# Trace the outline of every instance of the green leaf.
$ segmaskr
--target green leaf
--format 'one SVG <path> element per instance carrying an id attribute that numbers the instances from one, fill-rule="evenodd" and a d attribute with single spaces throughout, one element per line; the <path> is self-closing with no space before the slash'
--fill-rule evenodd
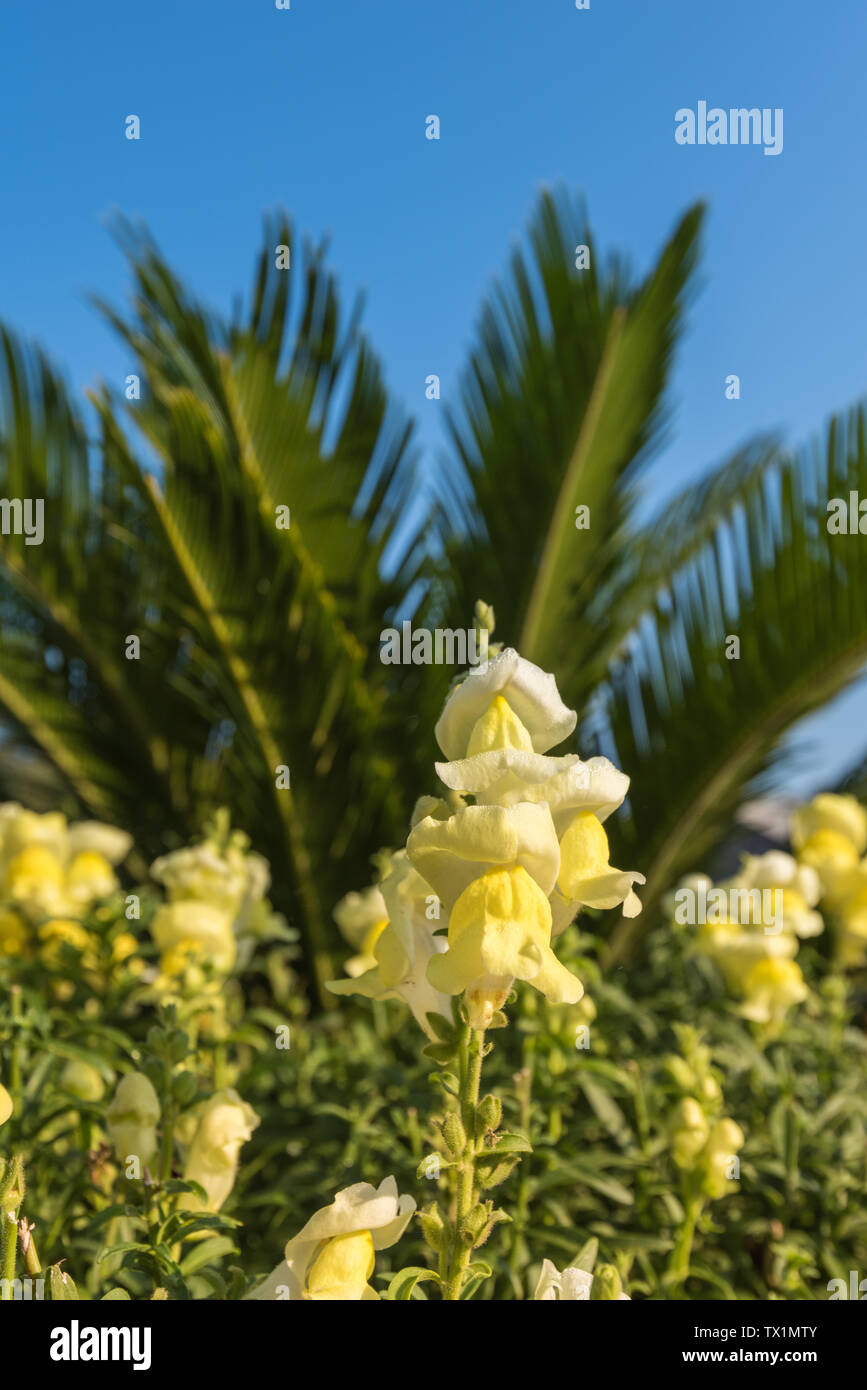
<path id="1" fill-rule="evenodd" d="M 423 1267 L 414 1267 L 410 1266 L 401 1270 L 391 1279 L 385 1295 L 386 1299 L 394 1301 L 409 1301 L 413 1296 L 413 1291 L 418 1283 L 431 1281 L 439 1283 L 440 1278 L 437 1272 Z"/>
<path id="2" fill-rule="evenodd" d="M 484 1282 L 493 1275 L 492 1267 L 484 1261 L 474 1261 L 468 1265 L 465 1273 L 460 1296 L 461 1301 L 470 1300 Z"/>
<path id="3" fill-rule="evenodd" d="M 49 1270 L 49 1280 L 50 1292 L 52 1301 L 76 1301 L 80 1299 L 75 1283 L 70 1275 L 61 1269 L 60 1265 L 52 1265 Z"/>
<path id="4" fill-rule="evenodd" d="M 198 1243 L 180 1262 L 181 1273 L 186 1276 L 195 1272 L 211 1261 L 215 1261 L 230 1253 L 237 1253 L 236 1246 L 232 1239 L 226 1236 L 217 1236 Z"/>

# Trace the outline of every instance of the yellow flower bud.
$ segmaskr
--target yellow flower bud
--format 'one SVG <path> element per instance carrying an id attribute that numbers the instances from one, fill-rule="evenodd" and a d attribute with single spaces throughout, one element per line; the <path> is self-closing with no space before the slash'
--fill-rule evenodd
<path id="1" fill-rule="evenodd" d="M 60 1076 L 60 1086 L 81 1100 L 96 1102 L 103 1098 L 105 1087 L 103 1080 L 96 1068 L 85 1062 L 73 1059 L 67 1062 Z"/>
<path id="2" fill-rule="evenodd" d="M 152 1159 L 157 1149 L 156 1128 L 160 1115 L 159 1101 L 153 1085 L 143 1073 L 130 1073 L 122 1078 L 106 1114 L 106 1126 L 119 1157 L 122 1161 L 131 1156 L 137 1157 L 143 1167 Z"/>
<path id="3" fill-rule="evenodd" d="M 2 1084 L 0 1084 L 0 1125 L 5 1124 L 9 1119 L 13 1112 L 13 1103 L 10 1094 Z"/>
<path id="4" fill-rule="evenodd" d="M 683 1169 L 693 1168 L 707 1141 L 710 1129 L 705 1113 L 699 1103 L 694 1098 L 684 1098 L 677 1106 L 671 1123 L 672 1139 L 672 1155 L 677 1166 Z"/>
<path id="5" fill-rule="evenodd" d="M 233 1089 L 226 1089 L 214 1094 L 203 1108 L 189 1151 L 184 1171 L 185 1179 L 199 1183 L 207 1193 L 206 1204 L 195 1194 L 187 1194 L 184 1205 L 193 1210 L 219 1211 L 232 1190 L 236 1176 L 241 1145 L 249 1139 L 261 1118 Z"/>
<path id="6" fill-rule="evenodd" d="M 730 1169 L 738 1151 L 742 1148 L 745 1141 L 742 1130 L 733 1120 L 725 1118 L 718 1121 L 713 1127 L 708 1138 L 704 1160 L 704 1173 L 701 1186 L 707 1195 L 715 1199 L 721 1197 L 732 1190 L 732 1186 Z"/>
<path id="7" fill-rule="evenodd" d="M 135 954 L 138 948 L 138 942 L 132 934 L 124 932 L 119 934 L 112 943 L 111 952 L 111 959 L 113 964 L 119 964 L 126 961 Z"/>

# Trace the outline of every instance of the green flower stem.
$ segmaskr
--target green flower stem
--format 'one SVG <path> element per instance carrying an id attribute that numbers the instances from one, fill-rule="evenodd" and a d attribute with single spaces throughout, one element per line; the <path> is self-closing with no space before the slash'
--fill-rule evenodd
<path id="1" fill-rule="evenodd" d="M 685 1217 L 670 1261 L 670 1273 L 677 1275 L 681 1283 L 689 1277 L 692 1246 L 696 1224 L 703 1205 L 701 1196 L 693 1196 L 685 1201 Z"/>
<path id="2" fill-rule="evenodd" d="M 517 1281 L 522 1250 L 522 1244 L 518 1237 L 524 1232 L 529 1216 L 530 1192 L 529 1169 L 522 1163 L 519 1167 L 518 1190 L 515 1205 L 513 1232 L 508 1264 L 513 1278 Z M 533 1063 L 535 1051 L 535 1039 L 530 1035 L 525 1038 L 522 1053 L 524 1065 L 514 1076 L 515 1090 L 520 1108 L 520 1123 L 524 1133 L 529 1134 L 531 1128 L 532 1094 L 534 1075 Z"/>
<path id="3" fill-rule="evenodd" d="M 21 1051 L 19 1037 L 19 1027 L 23 1012 L 23 1003 L 20 985 L 13 985 L 10 990 L 11 1000 L 11 1015 L 13 1026 L 13 1031 L 10 1062 L 10 1093 L 14 1108 L 14 1114 L 19 1115 L 22 1088 L 21 1065 Z"/>
<path id="4" fill-rule="evenodd" d="M 175 1111 L 175 1105 L 172 1093 L 172 1071 L 170 1062 L 166 1058 L 164 1066 L 163 1105 L 160 1164 L 160 1181 L 165 1184 L 171 1177 L 173 1153 L 173 1142 Z"/>
<path id="5" fill-rule="evenodd" d="M 12 1282 L 15 1276 L 18 1232 L 18 1212 L 22 1198 L 22 1163 L 20 1155 L 15 1155 L 3 1176 L 2 1190 L 0 1190 L 0 1220 L 2 1220 L 2 1236 L 0 1236 L 0 1278 L 4 1281 L 0 1287 L 0 1300 L 11 1301 L 13 1294 Z M 14 1195 L 14 1205 L 10 1210 L 9 1203 Z"/>
<path id="6" fill-rule="evenodd" d="M 476 1202 L 475 1158 L 476 1154 L 476 1112 L 479 1096 L 484 1045 L 484 1031 L 471 1030 L 466 1024 L 461 1031 L 459 1049 L 459 1110 L 466 1137 L 466 1142 L 458 1166 L 457 1206 L 450 1260 L 444 1286 L 444 1300 L 459 1301 L 465 1272 L 472 1253 L 472 1245 L 463 1238 L 464 1224 Z"/>

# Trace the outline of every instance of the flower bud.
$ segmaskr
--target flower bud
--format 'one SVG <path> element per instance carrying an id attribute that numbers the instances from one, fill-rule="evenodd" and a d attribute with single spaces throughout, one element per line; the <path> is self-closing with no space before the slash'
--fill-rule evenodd
<path id="1" fill-rule="evenodd" d="M 160 1115 L 159 1101 L 153 1085 L 142 1072 L 128 1074 L 122 1078 L 106 1114 L 106 1126 L 119 1157 L 123 1160 L 131 1156 L 137 1157 L 142 1167 L 152 1159 L 157 1149 L 156 1128 Z"/>
<path id="2" fill-rule="evenodd" d="M 194 1194 L 187 1194 L 184 1204 L 188 1209 L 218 1212 L 232 1190 L 237 1171 L 240 1148 L 260 1122 L 260 1117 L 233 1089 L 227 1089 L 215 1093 L 204 1107 L 188 1154 L 184 1172 L 185 1180 L 198 1182 L 208 1195 L 206 1205 Z"/>
<path id="3" fill-rule="evenodd" d="M 593 1301 L 615 1301 L 620 1299 L 622 1295 L 622 1281 L 619 1273 L 614 1266 L 606 1264 L 596 1267 L 590 1297 Z"/>
<path id="4" fill-rule="evenodd" d="M 442 1127 L 443 1137 L 452 1157 L 459 1158 L 466 1148 L 467 1136 L 463 1125 L 456 1112 L 451 1112 L 446 1118 Z"/>
<path id="5" fill-rule="evenodd" d="M 480 629 L 485 630 L 491 635 L 495 629 L 495 612 L 493 606 L 480 599 L 476 601 L 474 611 L 475 623 Z"/>
<path id="6" fill-rule="evenodd" d="M 665 1059 L 665 1070 L 674 1082 L 684 1090 L 688 1091 L 693 1089 L 695 1082 L 695 1077 L 691 1067 L 683 1058 L 677 1055 L 671 1055 Z"/>
<path id="7" fill-rule="evenodd" d="M 672 1152 L 674 1160 L 678 1167 L 685 1169 L 691 1168 L 704 1147 L 709 1133 L 709 1125 L 701 1107 L 694 1098 L 685 1098 L 677 1105 L 672 1122 Z"/>
<path id="8" fill-rule="evenodd" d="M 489 1222 L 490 1210 L 486 1205 L 476 1204 L 463 1220 L 461 1227 L 461 1236 L 465 1243 L 474 1246 L 478 1243 Z"/>
<path id="9" fill-rule="evenodd" d="M 433 1204 L 420 1213 L 420 1220 L 424 1237 L 428 1244 L 438 1253 L 448 1249 L 449 1243 L 449 1232 L 442 1219 L 441 1214 L 437 1206 Z"/>
<path id="10" fill-rule="evenodd" d="M 105 1085 L 99 1072 L 91 1064 L 78 1060 L 69 1060 L 60 1075 L 60 1084 L 67 1091 L 82 1101 L 98 1102 L 104 1095 Z"/>
<path id="11" fill-rule="evenodd" d="M 498 1097 L 488 1094 L 482 1098 L 477 1111 L 480 1124 L 483 1130 L 496 1130 L 500 1126 L 502 1115 L 502 1104 Z"/>

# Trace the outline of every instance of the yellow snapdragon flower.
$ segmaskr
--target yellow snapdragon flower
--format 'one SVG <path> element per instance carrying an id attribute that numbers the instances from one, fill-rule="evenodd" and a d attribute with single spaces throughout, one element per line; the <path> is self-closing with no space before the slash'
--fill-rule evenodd
<path id="1" fill-rule="evenodd" d="M 745 997 L 740 1012 L 751 1021 L 778 1029 L 782 1023 L 789 1008 L 805 1000 L 809 992 L 800 968 L 794 960 L 782 958 L 767 958 L 756 962 L 743 979 L 742 990 Z"/>
<path id="2" fill-rule="evenodd" d="M 483 751 L 487 744 L 478 726 L 498 697 L 520 724 L 527 736 L 520 735 L 522 743 L 537 753 L 542 753 L 562 742 L 576 727 L 577 715 L 566 707 L 560 697 L 554 676 L 519 656 L 515 649 L 505 648 L 491 661 L 475 669 L 451 692 L 435 729 L 436 740 L 449 761 L 468 757 L 473 740 L 475 752 Z"/>
<path id="3" fill-rule="evenodd" d="M 867 846 L 867 813 L 854 796 L 821 792 L 808 804 L 797 809 L 792 817 L 791 840 L 799 861 L 817 871 L 821 881 L 824 901 L 832 909 L 838 908 L 856 885 L 853 878 Z"/>
<path id="4" fill-rule="evenodd" d="M 184 1167 L 184 1179 L 199 1183 L 208 1195 L 205 1202 L 196 1194 L 185 1194 L 183 1204 L 187 1209 L 218 1212 L 230 1194 L 236 1178 L 241 1145 L 248 1140 L 260 1122 L 260 1117 L 232 1088 L 216 1092 L 201 1110 Z"/>
<path id="5" fill-rule="evenodd" d="M 515 978 L 529 982 L 554 1004 L 576 1004 L 583 994 L 583 984 L 561 964 L 551 949 L 551 911 L 547 897 L 524 867 L 518 866 L 488 870 L 464 889 L 450 913 L 447 953 L 431 958 L 427 975 L 435 987 L 450 995 L 465 994 L 471 1027 L 486 1029 L 507 998 Z"/>
<path id="6" fill-rule="evenodd" d="M 533 1296 L 533 1301 L 590 1301 L 592 1291 L 607 1301 L 630 1301 L 629 1295 L 623 1293 L 619 1275 L 610 1265 L 595 1275 L 576 1266 L 570 1266 L 560 1272 L 550 1260 L 544 1259 Z"/>
<path id="7" fill-rule="evenodd" d="M 7 803 L 0 818 L 0 898 L 19 904 L 34 920 L 49 915 L 73 915 L 75 910 L 86 909 L 94 902 L 107 896 L 118 887 L 114 867 L 129 851 L 132 839 L 127 833 L 96 822 L 82 822 L 69 826 L 61 813 L 37 814 Z"/>
<path id="8" fill-rule="evenodd" d="M 367 1183 L 357 1183 L 337 1193 L 332 1203 L 312 1216 L 299 1234 L 287 1243 L 283 1261 L 246 1296 L 250 1299 L 308 1301 L 365 1301 L 379 1299 L 379 1294 L 368 1284 L 375 1267 L 375 1252 L 391 1247 L 400 1239 L 417 1205 L 411 1196 L 399 1196 L 395 1179 L 389 1176 L 376 1188 Z"/>
<path id="9" fill-rule="evenodd" d="M 203 901 L 172 901 L 161 906 L 154 915 L 150 925 L 152 938 L 162 954 L 161 967 L 163 973 L 170 976 L 182 973 L 188 965 L 195 962 L 210 963 L 219 973 L 228 973 L 233 967 L 236 957 L 236 942 L 230 913 Z"/>

